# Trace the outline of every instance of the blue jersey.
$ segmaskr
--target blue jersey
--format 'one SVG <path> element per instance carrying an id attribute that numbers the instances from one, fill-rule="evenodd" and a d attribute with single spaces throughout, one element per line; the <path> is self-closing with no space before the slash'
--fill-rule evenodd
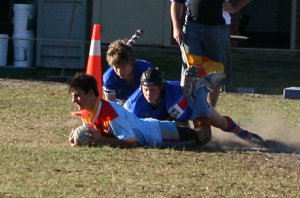
<path id="1" fill-rule="evenodd" d="M 99 100 L 96 105 L 94 110 L 91 112 L 83 111 L 81 116 L 84 124 L 93 124 L 104 133 L 107 133 L 102 135 L 110 136 L 126 141 L 135 141 L 142 146 L 157 147 L 174 146 L 181 145 L 185 143 L 181 141 L 176 125 L 175 121 L 160 121 L 156 119 L 139 119 L 137 116 L 123 108 L 124 107 L 116 103 L 103 100 Z"/>
<path id="2" fill-rule="evenodd" d="M 109 92 L 115 93 L 116 95 L 116 99 L 123 100 L 127 100 L 128 97 L 135 91 L 139 88 L 140 83 L 140 79 L 142 75 L 142 73 L 148 69 L 149 68 L 154 67 L 150 62 L 143 60 L 136 60 L 136 61 L 133 66 L 134 81 L 133 84 L 128 84 L 125 80 L 120 78 L 115 72 L 112 67 L 109 67 L 105 72 L 103 76 L 103 90 Z"/>
<path id="3" fill-rule="evenodd" d="M 172 120 L 185 121 L 189 120 L 192 112 L 192 108 L 188 105 L 188 101 L 186 97 L 182 93 L 179 81 L 166 81 L 165 86 L 164 93 L 158 106 L 154 107 L 150 105 L 145 98 L 140 88 L 135 93 L 130 96 L 124 105 L 125 108 L 131 112 L 137 115 L 138 117 L 143 118 L 149 117 L 154 118 L 161 120 Z"/>

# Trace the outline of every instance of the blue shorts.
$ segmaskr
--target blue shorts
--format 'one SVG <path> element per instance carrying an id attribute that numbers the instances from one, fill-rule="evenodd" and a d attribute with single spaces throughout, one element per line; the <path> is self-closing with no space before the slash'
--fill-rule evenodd
<path id="1" fill-rule="evenodd" d="M 223 62 L 224 66 L 226 77 L 222 83 L 223 84 L 230 84 L 232 80 L 231 62 L 230 41 L 230 36 L 231 32 L 230 25 L 219 25 L 213 26 L 203 25 L 196 22 L 187 21 L 183 28 L 184 35 L 183 39 L 186 49 L 187 53 L 201 56 L 205 56 L 214 61 Z"/>
<path id="2" fill-rule="evenodd" d="M 210 107 L 207 100 L 208 90 L 204 87 L 200 87 L 193 95 L 188 98 L 189 105 L 191 106 L 192 110 L 192 114 L 190 118 L 190 120 L 194 120 L 200 117 L 209 117 L 210 113 Z"/>

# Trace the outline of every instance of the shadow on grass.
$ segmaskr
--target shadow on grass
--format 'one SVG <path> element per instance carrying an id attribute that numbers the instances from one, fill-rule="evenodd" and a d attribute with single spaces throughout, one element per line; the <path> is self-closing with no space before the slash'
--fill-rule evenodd
<path id="1" fill-rule="evenodd" d="M 279 140 L 266 140 L 266 145 L 264 146 L 252 145 L 248 144 L 244 144 L 240 142 L 232 141 L 227 141 L 225 144 L 224 142 L 220 143 L 215 141 L 212 141 L 207 144 L 203 146 L 191 146 L 179 147 L 175 149 L 177 150 L 183 151 L 202 152 L 226 152 L 230 151 L 245 152 L 254 152 L 275 153 L 287 153 L 285 154 L 294 153 L 300 153 L 300 147 L 295 145 L 290 145 L 286 143 L 278 141 Z"/>

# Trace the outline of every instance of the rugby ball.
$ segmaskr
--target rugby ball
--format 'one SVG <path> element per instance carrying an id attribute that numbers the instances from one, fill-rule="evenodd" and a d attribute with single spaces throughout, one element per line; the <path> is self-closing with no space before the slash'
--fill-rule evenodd
<path id="1" fill-rule="evenodd" d="M 90 131 L 88 130 L 91 130 L 89 126 L 81 125 L 83 126 L 80 126 L 74 129 L 73 133 L 73 137 L 75 146 L 89 146 L 90 141 L 92 138 L 92 134 L 88 132 Z"/>

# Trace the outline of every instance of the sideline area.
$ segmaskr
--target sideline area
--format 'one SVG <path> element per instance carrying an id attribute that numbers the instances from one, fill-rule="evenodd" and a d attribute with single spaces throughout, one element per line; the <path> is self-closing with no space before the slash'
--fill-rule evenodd
<path id="1" fill-rule="evenodd" d="M 289 50 L 257 49 L 233 48 L 232 50 L 233 80 L 232 85 L 225 87 L 225 91 L 230 92 L 238 91 L 238 89 L 247 90 L 255 90 L 254 93 L 271 94 L 282 94 L 285 87 L 296 87 L 300 85 L 300 50 Z M 29 67 L 17 67 L 10 65 L 8 66 L 0 66 L 0 78 L 25 79 L 47 81 L 65 82 L 77 72 L 82 72 L 85 68 L 79 69 L 63 68 Z M 177 80 L 179 77 L 181 66 L 181 57 L 178 47 L 164 47 L 142 46 L 136 46 L 136 57 L 151 61 L 155 65 L 159 67 L 165 72 L 168 79 Z M 103 72 L 107 69 L 107 65 L 105 58 L 106 47 L 104 44 L 102 51 Z"/>

